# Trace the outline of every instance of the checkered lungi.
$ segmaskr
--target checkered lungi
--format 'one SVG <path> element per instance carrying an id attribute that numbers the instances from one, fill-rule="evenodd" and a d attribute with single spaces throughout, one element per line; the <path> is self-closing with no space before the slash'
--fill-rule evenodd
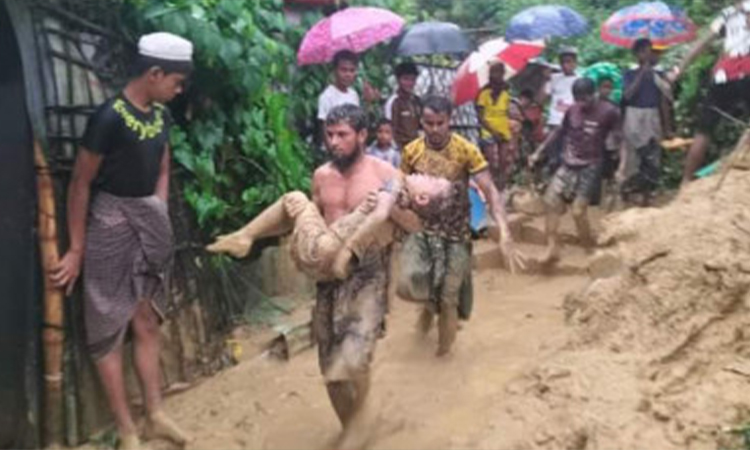
<path id="1" fill-rule="evenodd" d="M 84 314 L 88 348 L 94 359 L 98 359 L 108 354 L 122 343 L 139 301 L 150 301 L 156 313 L 163 319 L 166 303 L 165 287 L 166 273 L 171 262 L 173 253 L 173 235 L 166 203 L 157 196 L 125 198 L 99 191 L 92 202 L 88 219 L 83 272 L 84 298 Z"/>

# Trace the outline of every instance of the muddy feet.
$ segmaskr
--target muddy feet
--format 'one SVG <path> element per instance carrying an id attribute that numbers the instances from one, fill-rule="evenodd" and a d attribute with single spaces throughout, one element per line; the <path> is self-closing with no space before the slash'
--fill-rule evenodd
<path id="1" fill-rule="evenodd" d="M 133 432 L 119 436 L 119 441 L 118 450 L 146 450 L 149 448 L 143 444 L 138 437 L 137 433 Z"/>
<path id="2" fill-rule="evenodd" d="M 560 260 L 560 252 L 559 247 L 555 246 L 550 246 L 546 251 L 539 261 L 539 263 L 542 268 L 549 268 L 555 266 Z"/>
<path id="3" fill-rule="evenodd" d="M 158 411 L 148 416 L 146 427 L 146 434 L 150 439 L 159 438 L 163 438 L 171 441 L 179 445 L 183 446 L 189 442 L 190 440 L 189 436 L 174 422 L 162 411 Z"/>
<path id="4" fill-rule="evenodd" d="M 424 338 L 428 335 L 432 328 L 434 320 L 434 315 L 428 308 L 424 308 L 421 312 L 416 324 L 416 329 L 417 333 L 420 338 Z"/>
<path id="5" fill-rule="evenodd" d="M 335 258 L 332 264 L 332 272 L 335 277 L 342 280 L 348 278 L 351 272 L 351 265 L 354 255 L 351 249 L 347 248 L 343 248 L 337 253 Z"/>
<path id="6" fill-rule="evenodd" d="M 253 244 L 253 240 L 240 232 L 236 232 L 231 234 L 219 236 L 216 238 L 216 242 L 206 247 L 206 250 L 212 253 L 225 253 L 237 258 L 245 258 L 249 253 Z"/>

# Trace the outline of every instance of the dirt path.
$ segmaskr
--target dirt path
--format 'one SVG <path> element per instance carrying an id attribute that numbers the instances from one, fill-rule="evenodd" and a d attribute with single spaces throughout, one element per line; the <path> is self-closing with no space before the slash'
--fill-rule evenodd
<path id="1" fill-rule="evenodd" d="M 580 275 L 559 275 L 554 277 L 512 276 L 496 267 L 489 242 L 480 242 L 475 250 L 479 267 L 475 272 L 475 307 L 473 319 L 460 331 L 453 355 L 445 359 L 435 359 L 436 337 L 433 333 L 426 342 L 417 338 L 414 331 L 417 314 L 417 305 L 395 300 L 389 320 L 388 335 L 379 344 L 374 365 L 370 410 L 373 418 L 371 449 L 472 448 L 497 426 L 492 419 L 504 406 L 502 399 L 508 382 L 526 366 L 556 348 L 566 332 L 560 306 L 566 293 L 583 285 L 585 278 Z M 204 382 L 193 390 L 168 400 L 168 411 L 197 438 L 191 448 L 320 449 L 330 447 L 340 429 L 329 403 L 317 367 L 315 351 L 307 351 L 285 363 L 257 356 Z"/>

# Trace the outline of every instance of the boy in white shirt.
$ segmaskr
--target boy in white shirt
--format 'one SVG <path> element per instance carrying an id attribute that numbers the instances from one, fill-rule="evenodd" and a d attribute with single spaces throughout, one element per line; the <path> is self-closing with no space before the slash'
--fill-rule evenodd
<path id="1" fill-rule="evenodd" d="M 576 74 L 578 53 L 574 47 L 562 47 L 558 53 L 561 69 L 560 73 L 551 74 L 544 88 L 544 92 L 539 97 L 539 104 L 543 106 L 548 98 L 550 102 L 547 120 L 547 135 L 545 140 L 539 148 L 549 148 L 547 155 L 547 161 L 544 167 L 544 174 L 553 175 L 561 161 L 562 141 L 551 142 L 559 135 L 555 131 L 561 126 L 566 112 L 575 102 L 572 89 L 573 85 L 578 78 Z"/>
<path id="2" fill-rule="evenodd" d="M 318 104 L 318 113 L 317 118 L 321 124 L 320 129 L 324 130 L 324 124 L 329 112 L 334 108 L 341 105 L 346 104 L 360 105 L 360 101 L 358 93 L 352 87 L 357 77 L 358 71 L 359 58 L 354 52 L 347 50 L 343 50 L 335 54 L 333 61 L 333 83 L 328 86 L 319 97 Z"/>
<path id="3" fill-rule="evenodd" d="M 562 69 L 561 73 L 552 74 L 545 88 L 546 97 L 551 99 L 550 104 L 547 125 L 552 129 L 559 127 L 562 123 L 565 113 L 575 102 L 573 97 L 572 88 L 573 84 L 578 77 L 576 74 L 577 64 L 577 50 L 572 47 L 563 47 L 559 53 L 560 64 Z"/>

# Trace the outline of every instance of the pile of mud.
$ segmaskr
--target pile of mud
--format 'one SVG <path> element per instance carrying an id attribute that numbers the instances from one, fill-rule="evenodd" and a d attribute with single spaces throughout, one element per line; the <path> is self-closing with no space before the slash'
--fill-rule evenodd
<path id="1" fill-rule="evenodd" d="M 566 319 L 574 330 L 566 345 L 509 386 L 502 419 L 503 429 L 480 444 L 481 448 L 576 449 L 710 449 L 731 446 L 738 440 L 727 428 L 750 421 L 750 224 L 750 172 L 732 171 L 717 193 L 717 177 L 695 182 L 670 204 L 660 209 L 631 210 L 606 219 L 600 242 L 606 247 L 593 259 L 607 262 L 608 270 L 599 272 L 583 291 L 569 295 L 564 304 Z"/>

